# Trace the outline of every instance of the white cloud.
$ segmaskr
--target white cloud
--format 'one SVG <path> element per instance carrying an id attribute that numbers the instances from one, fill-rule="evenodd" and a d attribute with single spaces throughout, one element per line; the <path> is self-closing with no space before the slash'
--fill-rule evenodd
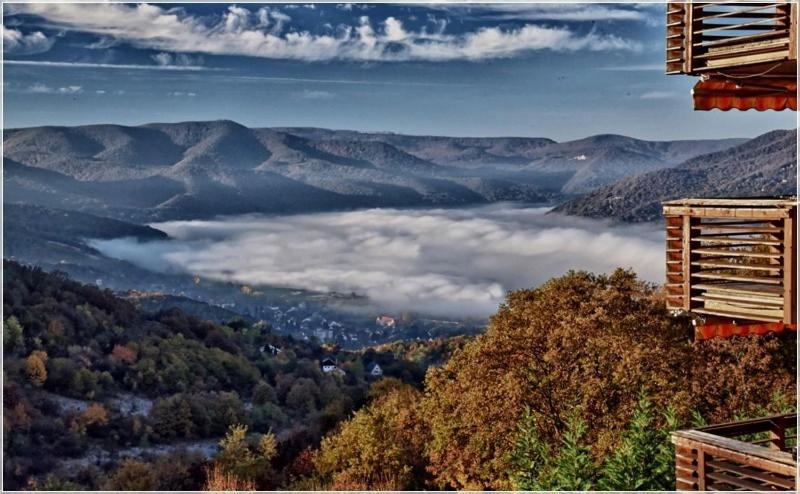
<path id="1" fill-rule="evenodd" d="M 633 8 L 627 8 L 622 4 L 596 4 L 586 3 L 582 4 L 510 3 L 503 4 L 465 5 L 446 5 L 445 9 L 457 9 L 466 7 L 474 14 L 480 14 L 480 18 L 487 19 L 493 19 L 529 21 L 538 20 L 572 21 L 576 22 L 587 21 L 640 21 L 647 22 L 650 16 L 646 12 Z"/>
<path id="2" fill-rule="evenodd" d="M 95 93 L 101 95 L 106 94 L 106 90 L 96 90 Z"/>
<path id="3" fill-rule="evenodd" d="M 512 29 L 488 27 L 461 34 L 429 33 L 425 30 L 408 32 L 397 19 L 390 17 L 375 25 L 365 16 L 361 17 L 357 25 L 338 25 L 334 34 L 316 34 L 284 28 L 282 23 L 288 18 L 265 6 L 255 12 L 233 5 L 216 21 L 192 15 L 180 8 L 166 9 L 156 5 L 98 4 L 14 4 L 12 9 L 37 15 L 60 27 L 112 37 L 139 47 L 181 53 L 199 53 L 317 61 L 338 59 L 360 61 L 413 61 L 478 60 L 511 57 L 533 50 L 549 49 L 559 51 L 592 50 L 635 50 L 640 48 L 638 43 L 617 36 L 594 33 L 579 34 L 565 27 L 554 27 L 531 24 Z"/>
<path id="4" fill-rule="evenodd" d="M 25 92 L 40 94 L 78 94 L 83 92 L 82 86 L 75 85 L 58 87 L 53 87 L 40 83 L 35 83 L 25 90 Z"/>
<path id="5" fill-rule="evenodd" d="M 651 91 L 643 93 L 640 97 L 642 99 L 667 99 L 672 98 L 678 96 L 677 92 L 671 91 Z"/>
<path id="6" fill-rule="evenodd" d="M 614 227 L 591 220 L 544 214 L 545 208 L 521 208 L 497 205 L 482 208 L 409 210 L 380 209 L 345 212 L 269 217 L 247 216 L 205 221 L 178 221 L 153 225 L 169 234 L 175 240 L 141 244 L 129 239 L 91 242 L 101 252 L 155 270 L 176 270 L 215 279 L 255 285 L 263 284 L 365 295 L 386 310 L 407 310 L 446 315 L 486 316 L 496 311 L 507 290 L 535 286 L 572 268 L 606 273 L 618 267 L 632 267 L 647 280 L 661 280 L 664 260 L 663 233 L 657 225 Z"/>
<path id="7" fill-rule="evenodd" d="M 5 54 L 22 55 L 28 55 L 40 53 L 48 51 L 54 45 L 54 40 L 48 37 L 40 31 L 24 34 L 19 30 L 3 26 L 2 30 L 3 34 L 3 51 Z"/>
<path id="8" fill-rule="evenodd" d="M 301 93 L 301 97 L 305 99 L 319 100 L 322 99 L 330 99 L 336 96 L 332 93 L 327 91 L 319 90 L 310 90 L 306 89 Z"/>
<path id="9" fill-rule="evenodd" d="M 169 93 L 170 96 L 181 97 L 192 97 L 197 96 L 195 92 L 175 91 L 174 91 Z"/>
<path id="10" fill-rule="evenodd" d="M 111 64 L 105 63 L 73 62 L 39 61 L 25 60 L 4 60 L 3 63 L 10 65 L 19 65 L 39 67 L 87 68 L 115 69 L 134 70 L 162 70 L 189 71 L 220 70 L 222 69 L 209 68 L 191 65 L 153 65 L 131 64 Z"/>

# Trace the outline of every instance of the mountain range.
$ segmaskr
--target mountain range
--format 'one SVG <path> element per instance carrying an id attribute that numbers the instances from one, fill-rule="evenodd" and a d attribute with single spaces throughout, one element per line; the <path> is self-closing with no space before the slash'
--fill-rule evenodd
<path id="1" fill-rule="evenodd" d="M 797 195 L 797 130 L 777 130 L 762 135 L 734 147 L 692 158 L 675 167 L 628 177 L 560 205 L 556 211 L 568 214 L 600 218 L 608 218 L 628 222 L 654 221 L 661 218 L 661 202 L 686 197 L 721 198 L 730 197 L 786 196 Z"/>
<path id="2" fill-rule="evenodd" d="M 335 210 L 365 207 L 453 206 L 509 200 L 533 202 L 557 202 L 638 173 L 672 167 L 700 153 L 718 151 L 744 142 L 740 139 L 653 142 L 614 135 L 602 135 L 561 143 L 545 138 L 500 137 L 476 138 L 369 133 L 311 128 L 250 128 L 224 120 L 206 122 L 158 123 L 139 126 L 95 125 L 72 127 L 41 127 L 5 130 L 4 141 L 4 201 L 8 203 L 32 203 L 53 208 L 78 210 L 136 222 L 257 212 L 276 213 Z"/>

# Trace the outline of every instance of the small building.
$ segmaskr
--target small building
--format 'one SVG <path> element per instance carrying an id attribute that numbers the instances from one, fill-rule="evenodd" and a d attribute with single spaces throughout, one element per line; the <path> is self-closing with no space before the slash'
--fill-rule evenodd
<path id="1" fill-rule="evenodd" d="M 392 328 L 396 326 L 396 319 L 386 315 L 382 315 L 384 316 L 379 316 L 376 320 L 376 324 L 381 327 L 388 328 Z"/>
<path id="2" fill-rule="evenodd" d="M 378 378 L 383 376 L 383 371 L 381 367 L 380 367 L 378 363 L 372 363 L 367 366 L 367 371 L 370 376 L 374 378 Z"/>
<path id="3" fill-rule="evenodd" d="M 323 372 L 328 373 L 334 372 L 338 367 L 336 359 L 332 357 L 325 357 L 321 362 L 321 368 Z"/>
<path id="4" fill-rule="evenodd" d="M 797 317 L 796 298 L 797 270 L 796 264 L 797 212 L 796 198 L 684 199 L 665 202 L 662 210 L 666 221 L 666 241 L 667 307 L 672 311 L 691 314 L 698 323 L 698 338 L 702 339 L 771 331 L 796 330 Z"/>

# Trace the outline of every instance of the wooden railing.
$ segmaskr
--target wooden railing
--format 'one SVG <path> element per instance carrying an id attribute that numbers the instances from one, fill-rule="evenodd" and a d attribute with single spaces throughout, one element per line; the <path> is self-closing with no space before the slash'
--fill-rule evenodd
<path id="1" fill-rule="evenodd" d="M 752 321 L 790 325 L 796 324 L 796 204 L 794 200 L 774 199 L 686 199 L 664 203 L 663 213 L 666 220 L 667 309 L 689 312 L 705 318 L 723 318 L 739 322 Z"/>
<path id="2" fill-rule="evenodd" d="M 703 427 L 697 429 L 677 431 L 671 435 L 676 451 L 676 490 L 773 491 L 796 490 L 797 413 L 788 414 Z"/>
<path id="3" fill-rule="evenodd" d="M 688 3 L 670 2 L 667 8 L 666 71 L 669 75 L 679 73 L 697 75 L 705 72 L 728 68 L 777 63 L 797 59 L 797 5 L 789 2 L 763 3 L 725 2 L 721 3 Z"/>

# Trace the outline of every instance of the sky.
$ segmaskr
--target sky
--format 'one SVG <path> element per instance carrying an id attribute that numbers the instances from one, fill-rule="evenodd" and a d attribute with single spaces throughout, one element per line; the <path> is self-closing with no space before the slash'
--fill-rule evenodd
<path id="1" fill-rule="evenodd" d="M 776 128 L 795 127 L 795 112 L 693 112 L 690 93 L 695 77 L 664 75 L 664 4 L 185 4 L 4 4 L 3 15 L 3 115 L 5 128 L 103 123 L 136 125 L 153 122 L 230 119 L 251 127 L 296 126 L 459 136 L 537 136 L 563 141 L 607 132 L 654 140 L 738 137 L 751 137 Z"/>

